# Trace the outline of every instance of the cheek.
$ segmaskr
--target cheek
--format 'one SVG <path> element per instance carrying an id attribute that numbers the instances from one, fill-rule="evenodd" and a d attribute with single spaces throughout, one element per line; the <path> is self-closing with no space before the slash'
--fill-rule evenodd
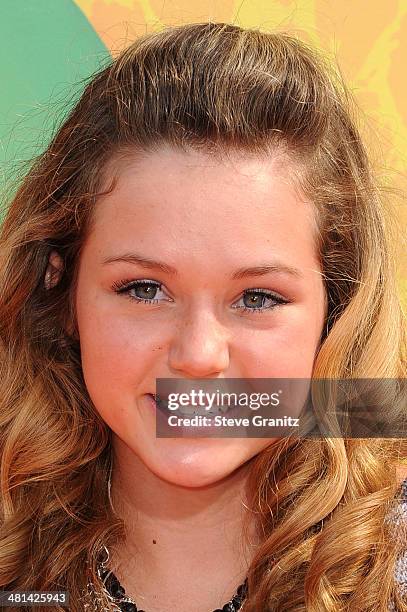
<path id="1" fill-rule="evenodd" d="M 300 313 L 292 313 L 292 317 L 282 317 L 281 322 L 269 329 L 253 330 L 241 336 L 239 342 L 241 359 L 244 365 L 247 378 L 307 378 L 311 377 L 314 362 L 321 334 L 323 322 L 322 315 L 317 321 L 313 318 L 302 317 Z"/>
<path id="2" fill-rule="evenodd" d="M 81 352 L 82 368 L 85 382 L 90 396 L 96 408 L 103 416 L 106 411 L 115 410 L 116 414 L 120 411 L 120 406 L 132 404 L 139 388 L 146 381 L 154 353 L 154 348 L 158 345 L 159 339 L 157 332 L 141 324 L 135 324 L 134 319 L 116 316 L 106 316 L 101 308 L 92 308 L 88 306 L 77 307 L 77 315 Z"/>
<path id="3" fill-rule="evenodd" d="M 129 365 L 133 367 L 148 356 L 159 336 L 158 326 L 153 326 L 144 319 L 138 318 L 122 309 L 114 300 L 122 300 L 126 298 L 91 296 L 83 296 L 77 303 L 77 317 L 82 355 L 84 361 L 97 363 L 105 371 L 110 372 Z"/>

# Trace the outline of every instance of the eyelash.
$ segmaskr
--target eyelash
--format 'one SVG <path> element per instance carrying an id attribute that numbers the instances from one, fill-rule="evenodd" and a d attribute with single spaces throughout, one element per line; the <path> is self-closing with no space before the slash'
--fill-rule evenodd
<path id="1" fill-rule="evenodd" d="M 130 291 L 140 286 L 151 285 L 161 290 L 162 284 L 155 281 L 146 280 L 132 281 L 127 279 L 126 279 L 113 283 L 112 288 L 117 294 L 123 295 L 129 299 L 138 303 L 155 304 L 161 301 L 155 298 L 147 299 L 140 298 L 130 295 Z M 260 289 L 254 288 L 255 289 L 245 290 L 242 294 L 258 294 L 274 300 L 276 304 L 267 308 L 249 308 L 245 306 L 241 307 L 234 307 L 243 312 L 261 314 L 272 310 L 277 306 L 278 306 L 290 303 L 289 301 L 274 293 Z"/>

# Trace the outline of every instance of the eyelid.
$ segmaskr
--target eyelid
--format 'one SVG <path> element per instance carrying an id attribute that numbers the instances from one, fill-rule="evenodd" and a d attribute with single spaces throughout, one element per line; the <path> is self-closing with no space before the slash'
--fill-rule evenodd
<path id="1" fill-rule="evenodd" d="M 286 301 L 290 301 L 286 298 L 285 298 L 279 293 L 275 291 L 269 289 L 261 288 L 251 288 L 243 290 L 243 293 L 256 293 L 265 294 L 270 297 L 275 297 L 276 299 L 280 299 Z"/>
<path id="2" fill-rule="evenodd" d="M 144 284 L 149 284 L 154 285 L 160 288 L 163 286 L 160 282 L 154 280 L 148 279 L 139 279 L 135 280 L 127 279 L 122 279 L 124 280 L 117 281 L 112 284 L 112 288 L 119 292 L 122 290 L 125 290 L 132 287 Z"/>

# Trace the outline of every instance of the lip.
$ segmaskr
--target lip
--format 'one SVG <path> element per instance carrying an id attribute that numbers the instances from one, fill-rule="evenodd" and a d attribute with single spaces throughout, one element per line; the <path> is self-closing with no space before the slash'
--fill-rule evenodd
<path id="1" fill-rule="evenodd" d="M 156 406 L 158 408 L 167 412 L 168 410 L 168 397 L 160 396 L 156 394 L 148 394 L 151 399 Z M 200 408 L 204 410 L 204 407 L 194 406 L 196 405 L 188 404 L 190 405 L 182 406 L 182 409 L 191 409 L 196 411 L 200 409 Z M 182 412 L 181 408 L 180 407 L 180 412 Z"/>
<path id="2" fill-rule="evenodd" d="M 214 412 L 206 410 L 204 406 L 199 406 L 188 404 L 190 405 L 180 407 L 179 412 L 181 414 L 184 416 L 189 416 L 202 415 L 210 418 L 218 414 L 223 414 L 229 411 L 228 409 L 224 410 L 216 405 L 212 407 L 216 410 Z M 149 393 L 148 395 L 152 402 L 155 408 L 168 415 L 169 412 L 174 412 L 175 413 L 179 411 L 168 411 L 168 397 L 166 398 L 153 393 Z"/>
<path id="3" fill-rule="evenodd" d="M 148 396 L 152 401 L 157 408 L 165 409 L 167 408 L 168 398 L 161 397 L 154 393 L 149 393 Z"/>
<path id="4" fill-rule="evenodd" d="M 182 439 L 189 438 L 208 438 L 208 432 L 209 432 L 208 428 L 200 424 L 191 426 L 191 425 L 186 426 L 182 423 L 177 426 L 176 431 L 179 433 L 174 437 Z M 191 413 L 187 414 L 176 411 L 169 411 L 168 408 L 160 406 L 155 400 L 156 394 L 151 393 L 147 394 L 152 406 L 156 409 L 156 418 L 164 419 L 162 426 L 166 432 L 168 429 L 168 422 L 167 420 L 170 413 L 186 418 L 197 416 L 199 416 Z M 212 420 L 212 414 L 206 414 L 207 419 Z M 171 434 L 172 438 L 176 434 Z"/>

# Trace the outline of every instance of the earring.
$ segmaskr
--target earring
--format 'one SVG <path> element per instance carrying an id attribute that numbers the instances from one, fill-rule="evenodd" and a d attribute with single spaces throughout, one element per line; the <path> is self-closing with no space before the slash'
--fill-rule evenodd
<path id="1" fill-rule="evenodd" d="M 111 508 L 115 513 L 115 511 L 111 497 L 111 484 L 112 472 L 112 468 L 111 468 L 109 473 L 108 482 L 108 497 L 110 504 Z"/>

